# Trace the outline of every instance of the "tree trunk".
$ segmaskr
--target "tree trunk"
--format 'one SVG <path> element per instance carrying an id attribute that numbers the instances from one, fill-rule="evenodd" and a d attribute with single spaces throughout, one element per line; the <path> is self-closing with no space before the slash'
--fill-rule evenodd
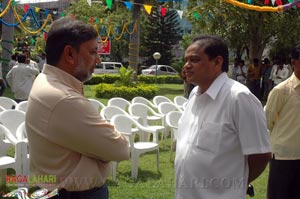
<path id="1" fill-rule="evenodd" d="M 9 62 L 13 53 L 13 43 L 14 31 L 14 27 L 10 27 L 3 24 L 2 25 L 2 65 L 2 72 L 4 79 L 9 70 Z M 13 24 L 14 22 L 14 17 L 13 10 L 10 8 L 8 12 L 3 16 L 3 20 L 9 23 L 9 24 Z M 3 0 L 2 3 L 3 7 L 6 7 L 9 1 L 10 0 Z"/>
<path id="2" fill-rule="evenodd" d="M 137 28 L 135 32 L 130 36 L 129 49 L 129 65 L 135 72 L 134 78 L 135 82 L 137 80 L 137 76 L 139 60 L 139 56 L 140 40 L 140 15 L 141 5 L 142 5 L 144 0 L 134 0 L 134 4 L 132 14 L 132 19 L 136 24 L 137 22 Z"/>

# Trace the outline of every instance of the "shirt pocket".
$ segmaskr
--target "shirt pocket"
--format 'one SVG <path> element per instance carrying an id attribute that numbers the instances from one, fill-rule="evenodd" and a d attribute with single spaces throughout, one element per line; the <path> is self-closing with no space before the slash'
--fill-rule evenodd
<path id="1" fill-rule="evenodd" d="M 195 141 L 195 147 L 201 150 L 209 152 L 214 153 L 218 152 L 221 140 L 222 132 L 222 125 L 217 123 L 209 122 L 203 122 L 202 125 L 200 125 L 198 133 L 196 134 Z"/>

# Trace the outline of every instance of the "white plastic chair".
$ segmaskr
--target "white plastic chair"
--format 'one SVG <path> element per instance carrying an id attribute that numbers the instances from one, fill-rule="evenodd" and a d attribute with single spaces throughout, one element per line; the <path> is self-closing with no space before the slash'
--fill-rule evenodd
<path id="1" fill-rule="evenodd" d="M 98 109 L 101 109 L 102 110 L 105 106 L 103 103 L 95 99 L 89 98 L 88 99 L 91 103 L 97 110 L 97 111 L 101 111 Z"/>
<path id="2" fill-rule="evenodd" d="M 169 136 L 168 135 L 169 129 L 167 124 L 166 123 L 166 114 L 172 111 L 181 111 L 181 109 L 174 104 L 169 102 L 163 102 L 158 105 L 158 111 L 162 116 L 163 114 L 163 123 L 162 123 L 165 128 L 165 137 Z"/>
<path id="3" fill-rule="evenodd" d="M 27 101 L 22 101 L 17 104 L 15 108 L 17 110 L 18 110 L 22 111 L 26 113 L 27 109 L 27 107 L 28 101 L 26 100 Z"/>
<path id="4" fill-rule="evenodd" d="M 163 102 L 166 102 L 173 103 L 170 99 L 164 96 L 157 95 L 159 96 L 156 96 L 153 98 L 153 102 L 156 107 L 158 107 L 159 104 Z"/>
<path id="5" fill-rule="evenodd" d="M 161 125 L 152 125 L 148 122 L 153 121 L 162 121 L 163 119 L 163 115 L 157 113 L 150 107 L 144 104 L 138 103 L 134 103 L 129 106 L 128 111 L 131 116 L 134 116 L 139 118 L 139 120 L 143 126 L 150 128 L 155 132 L 153 135 L 153 142 L 159 143 L 158 142 L 158 134 L 159 132 L 163 132 L 162 141 L 164 138 L 164 133 L 165 127 Z M 148 136 L 143 136 L 142 140 L 146 140 L 144 139 Z"/>
<path id="6" fill-rule="evenodd" d="M 135 133 L 132 133 L 131 128 L 134 126 L 138 128 L 138 129 L 142 131 L 151 133 L 153 132 L 151 128 L 149 128 L 145 127 L 129 116 L 127 115 L 115 115 L 111 120 L 111 122 L 115 127 L 118 131 L 123 133 L 129 137 L 131 154 L 132 170 L 132 179 L 136 179 L 138 175 L 138 159 L 140 155 L 147 152 L 156 150 L 157 152 L 157 170 L 159 170 L 159 146 L 157 143 L 151 142 L 135 142 Z"/>
<path id="7" fill-rule="evenodd" d="M 5 136 L 15 147 L 15 153 L 14 157 L 7 156 L 6 153 L 6 144 L 1 138 L 0 141 L 0 170 L 2 182 L 0 183 L 5 184 L 6 174 L 6 169 L 11 168 L 15 170 L 16 174 L 16 176 L 20 175 L 24 176 L 28 176 L 29 172 L 29 162 L 27 154 L 28 154 L 27 145 L 27 143 L 22 141 L 17 140 L 11 133 L 8 128 L 7 129 L 4 125 L 0 124 L 0 131 L 1 137 Z M 17 185 L 20 186 L 24 186 L 22 182 L 22 185 Z"/>
<path id="8" fill-rule="evenodd" d="M 110 106 L 113 105 L 119 107 L 124 110 L 126 111 L 128 107 L 131 103 L 127 100 L 123 98 L 119 97 L 115 97 L 113 98 L 112 98 L 108 100 L 108 104 L 106 105 Z"/>
<path id="9" fill-rule="evenodd" d="M 185 104 L 188 100 L 188 99 L 182 96 L 175 96 L 173 100 L 175 105 L 181 109 L 183 110 L 184 109 L 183 105 L 184 107 L 184 102 Z"/>
<path id="10" fill-rule="evenodd" d="M 170 111 L 170 112 L 166 114 L 166 123 L 169 127 L 171 131 L 171 147 L 170 151 L 171 151 L 170 156 L 170 160 L 171 162 L 173 152 L 176 144 L 177 133 L 178 129 L 178 122 L 182 115 L 182 112 L 178 111 Z"/>
<path id="11" fill-rule="evenodd" d="M 19 110 L 10 109 L 0 112 L 0 123 L 4 125 L 5 127 L 9 129 L 12 134 L 16 137 L 16 133 L 18 128 L 21 123 L 25 121 L 25 112 Z"/>
<path id="12" fill-rule="evenodd" d="M 149 100 L 143 97 L 139 96 L 138 97 L 134 97 L 131 102 L 134 103 L 141 103 L 149 106 L 149 105 L 154 108 L 157 108 L 156 105 L 155 105 Z"/>
<path id="13" fill-rule="evenodd" d="M 16 107 L 18 103 L 16 101 L 12 99 L 7 97 L 1 96 L 0 99 L 0 106 L 4 107 L 6 109 L 12 109 Z"/>
<path id="14" fill-rule="evenodd" d="M 0 106 L 0 112 L 4 111 L 5 110 L 6 110 L 4 107 Z"/>

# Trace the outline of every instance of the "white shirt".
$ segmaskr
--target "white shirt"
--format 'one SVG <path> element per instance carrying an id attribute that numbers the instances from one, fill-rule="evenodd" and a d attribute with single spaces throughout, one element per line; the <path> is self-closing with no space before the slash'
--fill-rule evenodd
<path id="1" fill-rule="evenodd" d="M 272 81 L 273 80 L 275 85 L 276 85 L 282 82 L 288 78 L 289 72 L 288 68 L 286 67 L 284 67 L 281 69 L 276 68 L 273 72 L 272 77 L 273 77 Z"/>
<path id="2" fill-rule="evenodd" d="M 246 76 L 247 72 L 248 69 L 247 66 L 243 65 L 242 67 L 238 66 L 236 70 L 236 76 L 237 76 L 236 80 L 241 83 L 244 84 L 246 84 L 246 79 L 242 74 L 243 72 Z"/>
<path id="3" fill-rule="evenodd" d="M 247 87 L 233 80 L 229 79 L 226 73 L 222 73 L 213 83 L 205 93 L 201 94 L 198 91 L 199 87 L 195 87 L 192 92 L 186 108 L 179 122 L 175 164 L 176 182 L 176 199 L 242 199 L 246 198 L 246 194 L 249 168 L 248 167 L 247 155 L 252 154 L 266 153 L 271 151 L 268 134 L 265 115 L 260 101 L 251 93 Z"/>
<path id="4" fill-rule="evenodd" d="M 32 86 L 35 78 L 39 73 L 38 69 L 32 67 L 23 63 L 19 63 L 13 67 L 8 73 L 6 77 L 6 79 L 11 88 L 11 89 L 14 94 L 15 99 L 23 100 L 27 100 Z"/>

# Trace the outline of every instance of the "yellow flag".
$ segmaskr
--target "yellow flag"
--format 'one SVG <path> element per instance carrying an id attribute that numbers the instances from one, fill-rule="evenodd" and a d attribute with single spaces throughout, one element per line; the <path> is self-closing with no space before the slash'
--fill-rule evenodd
<path id="1" fill-rule="evenodd" d="M 144 8 L 148 14 L 150 14 L 152 9 L 152 6 L 150 5 L 143 4 Z"/>

